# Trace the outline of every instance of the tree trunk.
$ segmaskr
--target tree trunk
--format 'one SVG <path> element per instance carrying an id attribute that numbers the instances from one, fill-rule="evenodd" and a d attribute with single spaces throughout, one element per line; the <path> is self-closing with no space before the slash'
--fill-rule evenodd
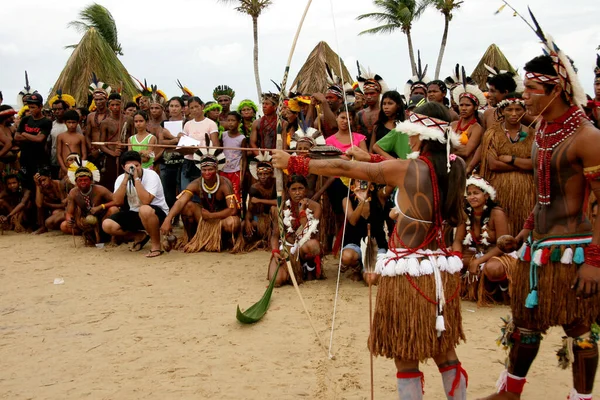
<path id="1" fill-rule="evenodd" d="M 411 64 L 412 76 L 416 76 L 416 64 L 414 54 L 411 32 L 409 28 L 406 32 L 407 39 L 408 43 L 409 56 Z"/>
<path id="2" fill-rule="evenodd" d="M 258 19 L 253 16 L 253 28 L 254 50 L 253 58 L 254 60 L 254 70 L 256 86 L 257 90 L 258 100 L 257 104 L 261 104 L 262 96 L 262 91 L 261 87 L 259 74 L 258 55 Z"/>
<path id="3" fill-rule="evenodd" d="M 449 18 L 446 14 L 445 17 L 445 23 L 444 30 L 440 47 L 435 73 L 435 78 L 433 79 L 439 79 L 440 70 L 447 41 L 449 26 Z"/>

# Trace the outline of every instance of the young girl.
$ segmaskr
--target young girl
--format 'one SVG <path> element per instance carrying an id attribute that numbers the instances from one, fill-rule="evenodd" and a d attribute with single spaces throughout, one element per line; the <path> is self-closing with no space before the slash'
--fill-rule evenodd
<path id="1" fill-rule="evenodd" d="M 239 150 L 224 150 L 226 163 L 219 175 L 229 179 L 232 183 L 234 192 L 239 206 L 241 205 L 241 171 L 245 169 L 246 160 L 245 159 L 245 151 Z M 246 148 L 246 138 L 240 133 L 239 128 L 242 117 L 237 111 L 232 111 L 228 113 L 226 124 L 227 131 L 223 132 L 222 141 L 223 139 L 223 147 L 229 147 Z"/>
<path id="2" fill-rule="evenodd" d="M 139 152 L 142 158 L 142 168 L 150 168 L 153 166 L 155 154 L 153 145 L 157 144 L 157 138 L 149 132 L 147 130 L 147 123 L 149 119 L 148 114 L 143 111 L 137 111 L 134 115 L 134 120 L 135 134 L 130 137 L 128 148 L 131 150 Z"/>
<path id="3" fill-rule="evenodd" d="M 384 93 L 382 97 L 379 116 L 374 126 L 369 147 L 369 149 L 373 150 L 376 142 L 380 140 L 396 127 L 396 123 L 404 121 L 404 105 L 402 101 L 401 96 L 397 91 L 389 91 Z"/>
<path id="4" fill-rule="evenodd" d="M 466 85 L 466 89 L 460 86 L 454 90 L 453 96 L 459 107 L 460 115 L 459 120 L 451 124 L 452 129 L 460 135 L 460 141 L 463 146 L 455 150 L 455 154 L 461 156 L 469 166 L 481 142 L 483 134 L 483 130 L 480 122 L 478 110 L 480 106 L 485 100 L 485 98 L 479 89 L 472 85 Z M 468 167 L 466 173 L 472 172 L 472 167 Z"/>
<path id="5" fill-rule="evenodd" d="M 350 121 L 354 120 L 355 114 L 355 109 L 349 108 L 347 114 L 345 109 L 343 107 L 338 111 L 336 119 L 338 130 L 335 134 L 326 139 L 326 144 L 338 148 L 344 152 L 353 146 L 359 147 L 363 150 L 367 151 L 366 138 L 364 135 L 357 133 L 350 134 L 350 126 L 348 118 L 348 113 L 350 117 Z"/>

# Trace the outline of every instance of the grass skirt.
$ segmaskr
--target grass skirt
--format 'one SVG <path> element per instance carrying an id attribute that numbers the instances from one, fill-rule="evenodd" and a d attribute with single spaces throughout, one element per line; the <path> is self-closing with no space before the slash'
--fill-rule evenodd
<path id="1" fill-rule="evenodd" d="M 487 306 L 491 304 L 496 304 L 499 300 L 497 295 L 501 285 L 497 284 L 492 291 L 488 291 L 489 283 L 495 283 L 488 280 L 481 269 L 476 276 L 466 274 L 461 277 L 461 297 L 463 300 L 476 302 L 478 307 Z M 509 285 L 508 284 L 509 296 L 510 294 L 510 283 L 512 280 L 512 272 L 518 259 L 506 254 L 499 257 L 492 257 L 492 260 L 497 260 L 503 265 Z"/>
<path id="2" fill-rule="evenodd" d="M 443 313 L 446 329 L 438 339 L 436 327 L 437 306 L 426 299 L 413 285 L 417 286 L 424 295 L 431 299 L 436 299 L 434 274 L 418 276 L 402 275 L 390 277 L 382 275 L 379 282 L 372 332 L 369 338 L 369 348 L 373 354 L 401 360 L 416 360 L 423 361 L 427 359 L 446 352 L 458 345 L 461 340 L 465 340 L 462 324 L 462 319 L 458 291 L 460 287 L 460 273 L 441 272 L 446 302 Z"/>

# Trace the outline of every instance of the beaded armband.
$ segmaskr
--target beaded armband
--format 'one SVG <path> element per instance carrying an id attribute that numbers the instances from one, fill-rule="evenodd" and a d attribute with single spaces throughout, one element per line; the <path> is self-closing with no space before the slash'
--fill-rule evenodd
<path id="1" fill-rule="evenodd" d="M 288 167 L 289 175 L 296 175 L 309 176 L 309 168 L 310 158 L 302 156 L 290 156 L 288 163 Z"/>
<path id="2" fill-rule="evenodd" d="M 539 343 L 542 339 L 542 334 L 539 332 L 516 327 L 511 317 L 501 318 L 504 324 L 504 325 L 501 329 L 501 336 L 496 340 L 497 346 L 502 346 L 504 350 L 510 350 L 517 341 L 526 344 L 532 344 Z"/>
<path id="3" fill-rule="evenodd" d="M 386 159 L 382 156 L 378 154 L 371 154 L 370 157 L 370 163 L 377 163 L 385 161 Z"/>
<path id="4" fill-rule="evenodd" d="M 589 167 L 584 168 L 584 175 L 587 181 L 589 182 L 595 180 L 599 180 L 600 178 L 600 165 L 597 166 Z"/>
<path id="5" fill-rule="evenodd" d="M 523 228 L 523 229 L 532 230 L 534 229 L 534 217 L 533 213 L 531 213 L 528 218 L 525 222 Z"/>
<path id="6" fill-rule="evenodd" d="M 233 194 L 225 196 L 228 207 L 228 208 L 237 209 L 239 208 L 239 205 L 235 194 Z"/>
<path id="7" fill-rule="evenodd" d="M 596 323 L 592 324 L 591 331 L 586 333 L 581 336 L 575 338 L 567 337 L 568 336 L 563 337 L 563 345 L 557 352 L 557 354 L 559 365 L 562 369 L 567 369 L 574 361 L 574 352 L 578 349 L 582 350 L 594 348 L 600 337 L 600 328 Z"/>

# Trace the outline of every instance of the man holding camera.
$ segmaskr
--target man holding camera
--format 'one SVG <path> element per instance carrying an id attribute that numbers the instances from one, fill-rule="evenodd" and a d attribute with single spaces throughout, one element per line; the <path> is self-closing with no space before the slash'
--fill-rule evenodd
<path id="1" fill-rule="evenodd" d="M 163 252 L 161 245 L 159 228 L 169 211 L 165 199 L 162 185 L 158 174 L 151 169 L 142 169 L 140 153 L 133 151 L 127 151 L 120 156 L 120 164 L 125 172 L 116 178 L 113 200 L 116 204 L 121 206 L 121 210 L 105 220 L 102 225 L 104 231 L 112 236 L 120 236 L 134 241 L 130 251 L 140 251 L 149 240 L 151 243 L 151 251 L 145 256 L 149 258 L 160 256 Z"/>

